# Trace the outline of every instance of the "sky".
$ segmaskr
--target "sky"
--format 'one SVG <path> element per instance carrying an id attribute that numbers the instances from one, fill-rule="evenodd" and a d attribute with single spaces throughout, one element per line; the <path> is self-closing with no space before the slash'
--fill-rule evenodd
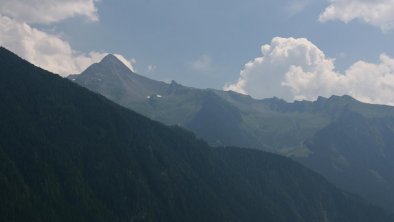
<path id="1" fill-rule="evenodd" d="M 0 44 L 35 64 L 63 76 L 80 73 L 91 64 L 99 61 L 108 53 L 114 54 L 133 71 L 153 79 L 169 82 L 173 80 L 187 86 L 231 90 L 250 95 L 255 98 L 279 97 L 288 101 L 301 100 L 315 100 L 318 96 L 349 95 L 363 102 L 394 105 L 394 0 L 246 0 L 242 1 L 228 0 L 56 0 L 0 0 Z"/>

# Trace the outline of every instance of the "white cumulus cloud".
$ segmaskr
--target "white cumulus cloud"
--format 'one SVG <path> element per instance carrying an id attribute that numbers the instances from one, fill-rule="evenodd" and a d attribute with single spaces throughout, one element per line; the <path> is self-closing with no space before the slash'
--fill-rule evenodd
<path id="1" fill-rule="evenodd" d="M 319 19 L 322 22 L 333 20 L 339 20 L 347 23 L 353 20 L 360 20 L 368 24 L 378 27 L 384 31 L 390 30 L 394 28 L 394 0 L 331 0 L 329 5 L 320 16 Z"/>
<path id="2" fill-rule="evenodd" d="M 228 84 L 223 88 L 226 90 L 231 90 L 250 95 L 257 98 L 266 98 L 276 96 L 290 101 L 297 100 L 314 100 L 319 96 L 323 96 L 328 97 L 332 95 L 349 95 L 364 102 L 373 103 L 394 105 L 394 59 L 383 53 L 377 63 L 370 63 L 363 61 L 356 62 L 343 73 L 336 71 L 334 60 L 329 58 L 315 45 L 306 39 L 284 38 L 277 37 L 272 40 L 271 44 L 262 46 L 262 56 L 258 57 L 246 64 L 244 68 L 241 72 L 238 81 L 232 84 Z"/>
<path id="3" fill-rule="evenodd" d="M 21 22 L 32 23 L 47 24 L 60 21 L 71 17 L 80 16 L 86 17 L 89 21 L 97 21 L 98 19 L 97 9 L 95 5 L 96 0 L 0 0 L 0 14 L 11 18 Z"/>
<path id="4" fill-rule="evenodd" d="M 74 74 L 79 73 L 92 63 L 99 61 L 105 56 L 105 53 L 92 52 L 85 54 L 73 50 L 69 43 L 54 35 L 49 34 L 34 28 L 23 22 L 19 22 L 4 16 L 0 16 L 0 44 L 32 63 L 46 69 L 64 76 L 70 74 Z"/>
<path id="5" fill-rule="evenodd" d="M 0 0 L 0 45 L 5 47 L 32 63 L 43 68 L 63 76 L 71 74 L 79 74 L 90 65 L 101 60 L 107 53 L 93 51 L 88 53 L 83 53 L 73 49 L 69 43 L 57 35 L 47 33 L 31 26 L 31 24 L 47 24 L 59 22 L 65 19 L 77 16 L 81 16 L 85 17 L 90 21 L 98 21 L 98 17 L 96 5 L 97 0 L 24 0 L 20 1 L 10 0 Z M 135 63 L 134 59 L 127 60 L 121 54 L 115 54 L 121 61 L 132 70 Z"/>

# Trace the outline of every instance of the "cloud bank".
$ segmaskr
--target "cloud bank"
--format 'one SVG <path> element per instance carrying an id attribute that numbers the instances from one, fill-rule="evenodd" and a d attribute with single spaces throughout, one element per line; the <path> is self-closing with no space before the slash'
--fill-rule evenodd
<path id="1" fill-rule="evenodd" d="M 304 38 L 283 38 L 277 37 L 272 40 L 271 44 L 261 46 L 262 55 L 247 63 L 241 72 L 238 81 L 232 84 L 227 84 L 223 89 L 230 90 L 250 95 L 257 98 L 279 97 L 288 101 L 299 100 L 314 100 L 319 96 L 328 97 L 332 95 L 349 95 L 363 102 L 394 105 L 394 59 L 385 54 L 381 55 L 377 63 L 370 63 L 363 61 L 358 61 L 342 73 L 335 70 L 335 60 L 327 57 L 316 45 Z"/>
<path id="2" fill-rule="evenodd" d="M 93 22 L 98 21 L 97 9 L 95 5 L 96 0 L 34 0 L 26 1 L 4 0 L 0 2 L 0 45 L 5 47 L 32 63 L 43 68 L 63 76 L 71 74 L 79 74 L 90 65 L 101 60 L 107 53 L 94 51 L 87 53 L 83 53 L 73 49 L 69 43 L 57 35 L 47 33 L 31 26 L 31 24 L 48 24 L 57 22 L 77 16 L 81 16 Z M 128 60 L 119 54 L 115 54 L 121 61 L 132 70 L 135 63 L 133 59 Z"/>
<path id="3" fill-rule="evenodd" d="M 4 16 L 0 16 L 0 44 L 4 46 L 32 63 L 46 69 L 59 74 L 64 75 L 79 73 L 92 63 L 100 61 L 105 55 L 105 53 L 91 52 L 88 54 L 84 54 L 73 50 L 69 43 L 57 36 L 48 34 L 32 27 L 25 23 L 14 20 Z"/>
<path id="4" fill-rule="evenodd" d="M 6 0 L 2 0 L 0 3 L 0 14 L 14 19 L 21 22 L 31 23 L 48 24 L 60 21 L 69 18 L 77 16 L 82 16 L 86 18 L 91 21 L 98 21 L 97 9 L 95 5 L 95 0 L 30 0 L 26 1 Z"/>
<path id="5" fill-rule="evenodd" d="M 333 20 L 339 20 L 343 22 L 347 23 L 353 20 L 360 20 L 368 24 L 378 27 L 384 31 L 390 30 L 394 28 L 394 0 L 331 0 L 329 5 L 320 16 L 319 19 L 322 22 Z"/>

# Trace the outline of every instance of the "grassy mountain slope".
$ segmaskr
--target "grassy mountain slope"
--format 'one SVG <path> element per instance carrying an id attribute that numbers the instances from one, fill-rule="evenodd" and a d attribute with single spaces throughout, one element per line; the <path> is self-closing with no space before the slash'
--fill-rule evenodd
<path id="1" fill-rule="evenodd" d="M 233 92 L 228 92 L 208 89 L 204 90 L 183 86 L 173 81 L 169 84 L 149 79 L 134 73 L 112 55 L 108 55 L 100 63 L 94 64 L 81 74 L 69 76 L 73 81 L 93 91 L 101 94 L 115 102 L 151 118 L 169 125 L 179 125 L 189 129 L 208 142 L 213 145 L 234 145 L 266 150 L 284 154 L 292 154 L 305 148 L 303 144 L 306 140 L 338 118 L 342 111 L 346 108 L 370 117 L 394 116 L 394 109 L 390 107 L 363 104 L 347 96 L 342 97 L 334 96 L 328 99 L 320 97 L 316 102 L 300 101 L 289 103 L 276 98 L 259 100 Z M 304 151 L 301 155 L 306 155 L 309 153 Z"/>
<path id="2" fill-rule="evenodd" d="M 284 103 L 280 100 L 266 101 L 259 101 L 246 96 L 231 92 L 226 92 L 214 90 L 202 90 L 183 86 L 173 81 L 169 84 L 149 79 L 132 72 L 113 56 L 109 55 L 99 63 L 93 65 L 79 75 L 73 75 L 69 77 L 75 82 L 116 102 L 151 118 L 169 125 L 179 125 L 191 130 L 211 144 L 216 145 L 233 145 L 265 149 L 276 152 L 286 152 L 295 148 L 319 129 L 328 124 L 328 117 L 307 113 L 285 113 L 275 110 L 277 103 Z M 232 110 L 233 114 L 217 118 L 224 109 Z M 213 126 L 217 127 L 210 132 L 203 130 Z M 237 124 L 232 127 L 222 127 L 228 123 Z M 215 120 L 215 126 L 211 120 Z"/>

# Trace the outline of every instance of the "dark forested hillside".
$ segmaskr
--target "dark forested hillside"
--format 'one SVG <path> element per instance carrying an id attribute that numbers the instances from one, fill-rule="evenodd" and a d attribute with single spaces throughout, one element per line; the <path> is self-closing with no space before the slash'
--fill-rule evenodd
<path id="1" fill-rule="evenodd" d="M 377 204 L 381 205 L 394 212 L 394 117 L 368 118 L 358 113 L 349 110 L 343 112 L 337 120 L 317 133 L 314 137 L 307 141 L 305 144 L 312 153 L 308 158 L 298 158 L 301 162 L 326 176 L 329 180 L 334 181 L 342 188 L 355 192 L 372 201 Z"/>
<path id="2" fill-rule="evenodd" d="M 313 222 L 318 221 L 347 222 L 394 221 L 387 214 L 355 197 L 336 188 L 320 176 L 289 159 L 259 151 L 235 148 L 212 148 L 192 134 L 177 127 L 167 127 L 117 105 L 69 81 L 38 68 L 22 60 L 4 48 L 0 49 L 0 221 L 189 221 L 238 221 Z"/>

